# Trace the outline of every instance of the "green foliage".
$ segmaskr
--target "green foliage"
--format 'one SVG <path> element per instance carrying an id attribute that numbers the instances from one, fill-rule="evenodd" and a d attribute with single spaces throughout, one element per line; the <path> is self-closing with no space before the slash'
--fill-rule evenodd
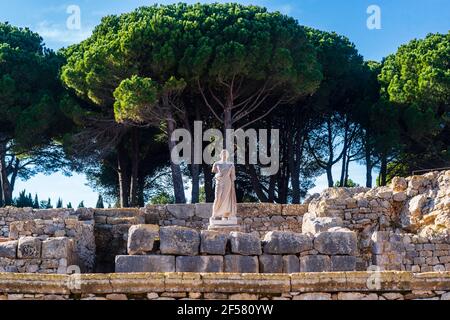
<path id="1" fill-rule="evenodd" d="M 446 34 L 429 34 L 425 39 L 415 40 L 401 46 L 395 54 L 388 56 L 384 62 L 379 78 L 381 85 L 381 93 L 383 98 L 395 106 L 398 111 L 399 127 L 402 146 L 397 160 L 407 165 L 410 174 L 413 169 L 434 168 L 447 165 L 450 158 L 449 146 L 450 142 L 450 70 L 448 64 L 450 60 L 450 32 Z"/>
<path id="2" fill-rule="evenodd" d="M 142 122 L 143 119 L 142 114 L 148 112 L 152 112 L 146 108 L 151 108 L 157 103 L 158 91 L 157 84 L 149 78 L 141 78 L 135 75 L 132 78 L 123 80 L 114 92 L 114 96 L 116 100 L 114 107 L 114 111 L 117 122 L 122 122 L 127 119 L 137 122 Z"/>
<path id="3" fill-rule="evenodd" d="M 173 195 L 171 195 L 168 193 L 164 191 L 162 191 L 150 199 L 150 204 L 154 205 L 159 204 L 170 204 L 174 203 L 175 200 Z"/>
<path id="4" fill-rule="evenodd" d="M 19 208 L 31 208 L 35 205 L 33 205 L 33 200 L 31 194 L 26 195 L 26 190 L 24 190 L 19 193 L 19 197 L 15 199 L 14 200 L 14 206 L 18 207 Z"/>
<path id="5" fill-rule="evenodd" d="M 52 203 L 51 205 L 51 200 L 49 197 L 47 201 L 41 201 L 40 205 L 40 209 L 52 209 L 53 207 Z"/>
<path id="6" fill-rule="evenodd" d="M 40 171 L 51 172 L 63 168 L 65 164 L 65 158 L 61 156 L 61 149 L 58 142 L 64 132 L 70 128 L 70 122 L 59 110 L 59 100 L 65 92 L 57 76 L 65 59 L 44 47 L 41 37 L 28 29 L 14 27 L 6 23 L 0 23 L 0 160 L 16 164 L 7 167 L 6 172 L 2 172 L 3 176 L 3 183 L 0 187 L 0 194 L 4 194 L 7 203 L 11 201 L 15 180 L 11 177 L 26 179 Z M 8 145 L 9 153 L 4 152 Z"/>
<path id="7" fill-rule="evenodd" d="M 81 201 L 78 206 L 78 208 L 85 208 L 84 201 Z"/>
<path id="8" fill-rule="evenodd" d="M 348 179 L 346 185 L 343 187 L 350 188 L 360 187 L 360 185 L 356 183 L 351 179 Z M 336 181 L 335 186 L 336 187 L 341 187 L 339 181 Z"/>
<path id="9" fill-rule="evenodd" d="M 32 207 L 34 208 L 32 209 L 39 209 L 40 207 L 40 203 L 38 197 L 38 195 L 36 194 L 34 199 Z"/>
<path id="10" fill-rule="evenodd" d="M 96 206 L 96 208 L 102 209 L 105 208 L 102 195 L 99 195 Z"/>
<path id="11" fill-rule="evenodd" d="M 63 208 L 63 203 L 61 198 L 58 198 L 58 199 L 57 203 L 56 208 Z"/>
<path id="12" fill-rule="evenodd" d="M 73 207 L 70 201 L 67 205 L 67 209 L 72 209 Z"/>

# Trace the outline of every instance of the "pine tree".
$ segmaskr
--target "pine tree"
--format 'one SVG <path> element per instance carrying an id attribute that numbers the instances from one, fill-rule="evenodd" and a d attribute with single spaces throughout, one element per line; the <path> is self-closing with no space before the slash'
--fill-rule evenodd
<path id="1" fill-rule="evenodd" d="M 70 201 L 67 206 L 67 209 L 72 209 L 73 207 Z"/>
<path id="2" fill-rule="evenodd" d="M 36 193 L 35 196 L 34 200 L 33 205 L 32 204 L 33 209 L 38 209 L 40 208 L 38 196 Z"/>
<path id="3" fill-rule="evenodd" d="M 63 208 L 63 203 L 61 198 L 58 198 L 57 204 L 56 208 Z"/>
<path id="4" fill-rule="evenodd" d="M 51 203 L 51 199 L 49 198 L 46 205 L 45 209 L 52 209 L 53 207 Z"/>
<path id="5" fill-rule="evenodd" d="M 102 209 L 104 208 L 104 204 L 102 195 L 99 195 L 98 200 L 96 206 L 96 208 Z"/>
<path id="6" fill-rule="evenodd" d="M 84 201 L 81 201 L 79 205 L 78 204 L 78 208 L 85 208 Z"/>

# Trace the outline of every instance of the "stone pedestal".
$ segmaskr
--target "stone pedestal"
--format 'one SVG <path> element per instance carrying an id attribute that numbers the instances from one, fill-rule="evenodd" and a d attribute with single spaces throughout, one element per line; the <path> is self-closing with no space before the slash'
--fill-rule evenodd
<path id="1" fill-rule="evenodd" d="M 243 230 L 242 226 L 238 225 L 237 221 L 237 217 L 230 217 L 229 219 L 225 220 L 219 220 L 211 218 L 210 219 L 208 230 L 215 231 L 217 231 L 225 233 L 229 233 L 235 231 L 237 231 L 242 232 Z"/>

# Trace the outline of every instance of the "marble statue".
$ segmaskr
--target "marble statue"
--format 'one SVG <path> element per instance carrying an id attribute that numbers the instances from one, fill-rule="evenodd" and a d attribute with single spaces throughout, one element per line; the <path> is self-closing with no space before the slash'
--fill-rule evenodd
<path id="1" fill-rule="evenodd" d="M 236 202 L 235 182 L 236 178 L 235 173 L 235 167 L 233 163 L 228 161 L 229 155 L 228 150 L 223 150 L 221 153 L 221 160 L 213 164 L 212 171 L 215 175 L 215 200 L 213 206 L 212 218 L 210 224 L 214 224 L 218 225 L 222 224 L 229 225 L 237 224 L 236 211 Z"/>

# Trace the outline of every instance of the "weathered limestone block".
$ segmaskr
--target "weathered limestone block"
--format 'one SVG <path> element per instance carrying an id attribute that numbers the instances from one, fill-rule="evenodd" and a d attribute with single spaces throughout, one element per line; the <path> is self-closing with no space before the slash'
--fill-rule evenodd
<path id="1" fill-rule="evenodd" d="M 331 256 L 331 271 L 355 271 L 356 269 L 356 257 L 354 256 Z"/>
<path id="2" fill-rule="evenodd" d="M 152 255 L 140 256 L 125 256 L 116 256 L 115 263 L 115 271 L 118 273 L 127 273 L 150 272 L 175 272 L 175 256 Z"/>
<path id="3" fill-rule="evenodd" d="M 339 292 L 337 298 L 339 300 L 378 300 L 378 295 L 374 293 L 370 294 L 366 294 L 355 292 Z"/>
<path id="4" fill-rule="evenodd" d="M 193 204 L 168 204 L 166 207 L 167 211 L 171 214 L 176 218 L 182 220 L 184 220 L 193 217 L 195 212 L 195 205 Z"/>
<path id="5" fill-rule="evenodd" d="M 344 223 L 340 217 L 315 217 L 311 214 L 308 213 L 303 216 L 302 229 L 302 233 L 310 233 L 315 234 L 327 231 L 331 228 L 337 227 L 341 227 Z"/>
<path id="6" fill-rule="evenodd" d="M 259 267 L 258 258 L 255 256 L 228 255 L 226 254 L 224 262 L 224 271 L 227 273 L 259 273 Z"/>
<path id="7" fill-rule="evenodd" d="M 285 216 L 300 216 L 304 215 L 307 211 L 308 209 L 308 205 L 302 204 L 286 204 L 282 205 L 282 215 Z"/>
<path id="8" fill-rule="evenodd" d="M 265 203 L 237 203 L 237 213 L 238 217 L 246 218 L 247 217 L 268 217 L 276 215 L 281 215 L 282 206 L 281 204 Z"/>
<path id="9" fill-rule="evenodd" d="M 323 254 L 332 255 L 356 255 L 357 251 L 357 238 L 356 233 L 351 231 L 347 229 L 339 228 L 333 228 L 328 231 L 317 234 L 314 240 L 314 248 L 318 251 Z"/>
<path id="10" fill-rule="evenodd" d="M 94 220 L 94 209 L 90 208 L 79 208 L 75 211 L 75 215 L 78 216 L 79 220 L 82 221 Z"/>
<path id="11" fill-rule="evenodd" d="M 405 205 L 400 215 L 401 226 L 406 229 L 413 228 L 416 223 L 421 219 L 422 215 L 422 210 L 427 200 L 427 196 L 423 194 L 415 196 L 408 201 Z"/>
<path id="12" fill-rule="evenodd" d="M 210 272 L 223 272 L 224 268 L 224 261 L 223 256 L 180 256 L 176 258 L 176 272 L 197 272 L 201 273 Z"/>
<path id="13" fill-rule="evenodd" d="M 286 255 L 288 256 L 283 256 L 283 273 L 296 273 L 300 272 L 300 262 L 299 258 L 295 255 Z"/>
<path id="14" fill-rule="evenodd" d="M 407 187 L 408 187 L 408 183 L 405 178 L 399 177 L 394 177 L 391 182 L 391 188 L 392 188 L 394 192 L 402 192 L 406 191 Z"/>
<path id="15" fill-rule="evenodd" d="M 329 293 L 304 293 L 293 297 L 293 300 L 309 300 L 307 301 L 316 300 L 332 300 L 331 294 Z"/>
<path id="16" fill-rule="evenodd" d="M 202 253 L 214 255 L 225 255 L 226 251 L 226 247 L 228 239 L 228 235 L 227 234 L 215 231 L 202 230 L 200 235 L 201 237 L 201 241 L 200 252 Z"/>
<path id="17" fill-rule="evenodd" d="M 18 258 L 27 259 L 40 258 L 41 254 L 41 244 L 42 246 L 41 240 L 35 237 L 21 237 L 18 242 Z"/>
<path id="18" fill-rule="evenodd" d="M 310 256 L 306 256 L 300 257 L 300 271 L 303 272 L 329 272 L 331 269 L 331 262 L 329 257 L 324 255 L 308 255 Z"/>
<path id="19" fill-rule="evenodd" d="M 128 234 L 127 251 L 129 255 L 138 255 L 145 254 L 152 251 L 154 246 L 154 241 L 159 238 L 159 225 L 134 225 L 130 227 Z"/>
<path id="20" fill-rule="evenodd" d="M 407 196 L 405 192 L 396 192 L 398 193 L 394 193 L 393 198 L 394 201 L 397 202 L 402 202 L 406 200 L 407 198 Z"/>
<path id="21" fill-rule="evenodd" d="M 310 250 L 313 248 L 313 237 L 309 234 L 303 234 L 285 231 L 271 231 L 265 235 L 263 242 L 264 242 L 264 253 L 271 254 L 295 254 Z"/>
<path id="22" fill-rule="evenodd" d="M 184 227 L 172 226 L 168 227 L 162 227 L 160 230 L 160 249 L 162 254 L 189 255 L 196 255 L 199 253 L 200 239 L 199 233 L 195 230 Z"/>
<path id="23" fill-rule="evenodd" d="M 261 242 L 258 234 L 254 233 L 231 232 L 229 238 L 230 238 L 231 248 L 232 253 L 244 255 L 262 255 Z"/>
<path id="24" fill-rule="evenodd" d="M 0 242 L 0 258 L 4 258 L 15 259 L 17 255 L 17 253 L 18 241 L 8 241 L 4 242 Z"/>
<path id="25" fill-rule="evenodd" d="M 410 189 L 418 190 L 421 187 L 426 183 L 426 179 L 425 176 L 413 176 L 409 178 L 408 187 Z"/>
<path id="26" fill-rule="evenodd" d="M 280 255 L 263 255 L 259 256 L 259 269 L 260 273 L 282 273 L 283 271 L 283 257 Z"/>
<path id="27" fill-rule="evenodd" d="M 58 238 L 50 238 L 42 242 L 42 259 L 66 259 L 73 254 L 73 241 L 66 237 L 60 237 Z"/>
<path id="28" fill-rule="evenodd" d="M 212 215 L 212 210 L 213 204 L 211 203 L 198 203 L 196 204 L 195 205 L 195 216 L 206 219 L 209 219 Z"/>

